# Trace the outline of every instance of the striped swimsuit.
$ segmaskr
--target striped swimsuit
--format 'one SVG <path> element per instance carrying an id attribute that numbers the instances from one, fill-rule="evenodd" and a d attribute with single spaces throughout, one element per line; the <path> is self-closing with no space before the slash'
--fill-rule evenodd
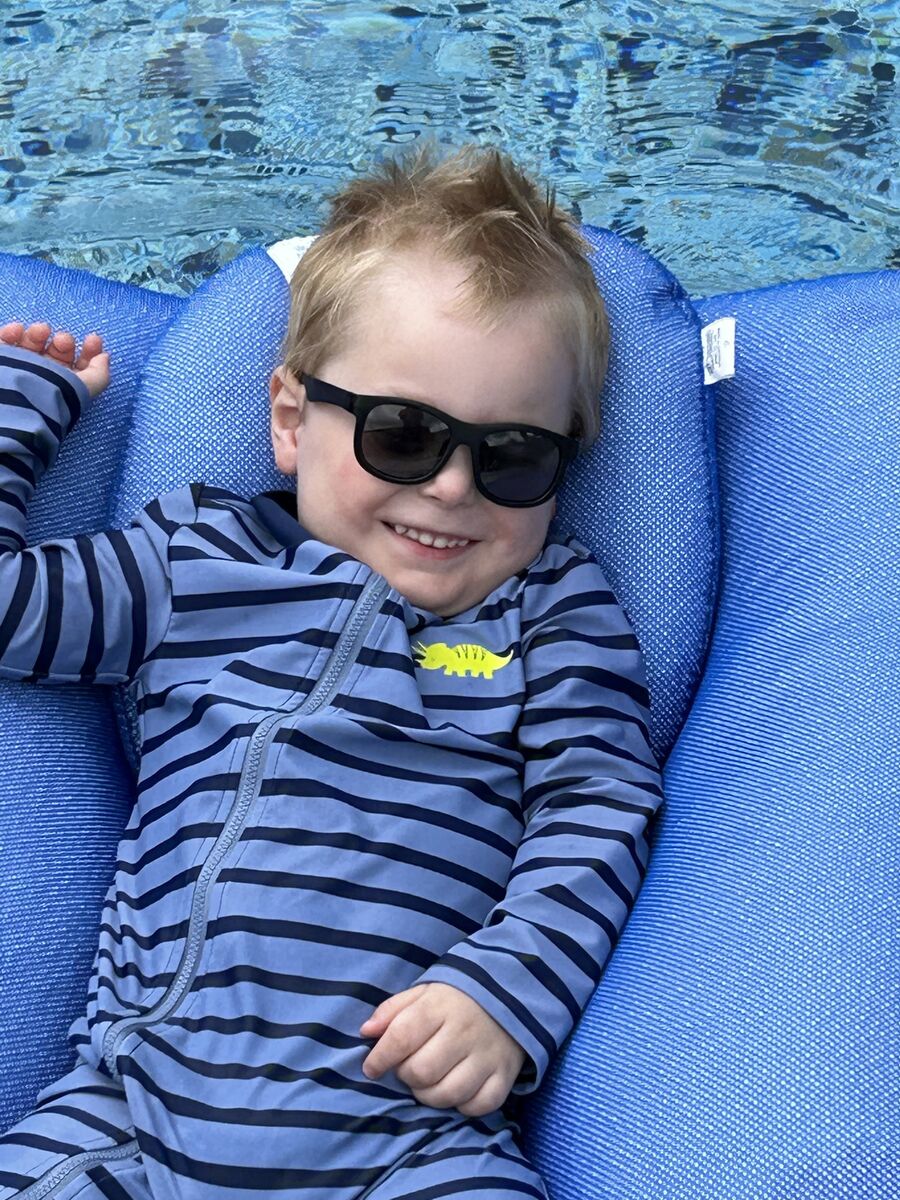
<path id="1" fill-rule="evenodd" d="M 75 1067 L 38 1096 L 36 1109 L 0 1139 L 0 1197 L 154 1200 L 406 1200 L 471 1195 L 486 1200 L 548 1194 L 523 1152 L 511 1104 L 479 1118 L 421 1104 L 391 1070 L 372 1081 L 360 1069 L 374 1043 L 357 1032 L 374 1007 L 401 990 L 432 981 L 452 984 L 478 1002 L 527 1052 L 513 1095 L 532 1093 L 589 999 L 636 898 L 648 861 L 647 827 L 662 802 L 661 776 L 648 739 L 648 697 L 640 645 L 598 566 L 575 539 L 550 539 L 535 560 L 472 608 L 448 619 L 415 607 L 367 565 L 316 539 L 297 523 L 287 491 L 247 498 L 194 483 L 149 502 L 127 529 L 24 546 L 26 503 L 89 396 L 75 376 L 26 351 L 2 349 L 0 364 L 0 675 L 16 680 L 128 684 L 139 724 L 141 752 L 136 804 L 120 842 L 83 1015 L 70 1028 Z"/>

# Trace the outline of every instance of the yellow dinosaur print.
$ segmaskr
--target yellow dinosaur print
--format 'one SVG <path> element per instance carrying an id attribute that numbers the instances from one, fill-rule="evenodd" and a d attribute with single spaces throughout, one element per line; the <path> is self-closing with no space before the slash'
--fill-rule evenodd
<path id="1" fill-rule="evenodd" d="M 462 644 L 451 646 L 441 642 L 425 645 L 420 642 L 413 647 L 414 652 L 422 657 L 417 660 L 417 665 L 428 670 L 444 669 L 445 675 L 456 675 L 461 677 L 467 674 L 491 679 L 495 671 L 507 665 L 513 656 L 512 648 L 505 657 L 499 656 L 476 644 Z"/>

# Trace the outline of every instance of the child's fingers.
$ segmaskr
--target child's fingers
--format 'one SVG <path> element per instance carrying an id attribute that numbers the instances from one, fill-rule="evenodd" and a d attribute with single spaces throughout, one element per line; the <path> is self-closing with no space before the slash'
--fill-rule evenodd
<path id="1" fill-rule="evenodd" d="M 0 326 L 0 340 L 9 345 L 18 345 L 24 332 L 24 325 L 20 322 L 10 322 Z"/>
<path id="2" fill-rule="evenodd" d="M 50 325 L 45 322 L 32 323 L 26 328 L 22 322 L 9 322 L 0 326 L 0 341 L 8 345 L 19 346 L 46 355 L 71 367 L 75 353 L 75 337 L 67 331 L 61 330 L 51 335 Z M 101 335 L 93 332 L 85 337 L 75 368 L 85 368 L 94 357 L 102 352 L 103 340 Z"/>
<path id="3" fill-rule="evenodd" d="M 51 326 L 46 322 L 31 323 L 27 328 L 20 322 L 8 322 L 0 326 L 0 343 L 23 348 L 43 355 L 77 372 L 93 397 L 108 387 L 110 377 L 108 352 L 103 351 L 103 337 L 93 331 L 85 337 L 76 362 L 76 338 L 69 332 L 62 329 L 51 335 Z"/>
<path id="4" fill-rule="evenodd" d="M 44 322 L 30 324 L 25 331 L 21 343 L 23 348 L 40 353 L 44 353 L 50 334 L 50 325 Z"/>
<path id="5" fill-rule="evenodd" d="M 51 337 L 46 350 L 48 356 L 66 365 L 71 365 L 74 357 L 75 345 L 75 340 L 71 333 L 64 331 L 59 331 Z"/>
<path id="6" fill-rule="evenodd" d="M 77 374 L 88 389 L 91 396 L 96 396 L 108 386 L 110 380 L 109 357 L 108 353 L 102 353 L 95 356 L 86 367 L 77 369 Z"/>
<path id="7" fill-rule="evenodd" d="M 102 353 L 103 341 L 102 336 L 94 332 L 85 336 L 79 357 L 75 365 L 79 369 L 87 366 L 95 356 Z"/>

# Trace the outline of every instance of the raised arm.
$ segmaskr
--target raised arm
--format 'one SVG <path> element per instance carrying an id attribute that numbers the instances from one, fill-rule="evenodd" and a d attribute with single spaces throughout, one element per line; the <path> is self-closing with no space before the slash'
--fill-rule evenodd
<path id="1" fill-rule="evenodd" d="M 528 586 L 523 611 L 523 647 L 527 696 L 519 728 L 519 743 L 525 757 L 523 803 L 526 826 L 514 860 L 504 898 L 494 906 L 482 928 L 454 946 L 415 981 L 452 983 L 478 1002 L 527 1052 L 526 1062 L 512 1090 L 516 1095 L 533 1092 L 593 993 L 637 897 L 649 859 L 647 827 L 664 800 L 660 772 L 648 736 L 649 702 L 642 656 L 637 639 L 597 563 L 575 555 L 556 567 L 555 578 Z"/>
<path id="2" fill-rule="evenodd" d="M 193 518 L 196 508 L 190 488 L 183 488 L 146 506 L 128 529 L 50 540 L 29 548 L 25 543 L 27 506 L 42 475 L 55 463 L 61 442 L 92 398 L 87 385 L 70 369 L 41 353 L 0 343 L 0 677 L 27 681 L 120 683 L 129 681 L 163 639 L 172 609 L 167 546 L 177 525 Z"/>

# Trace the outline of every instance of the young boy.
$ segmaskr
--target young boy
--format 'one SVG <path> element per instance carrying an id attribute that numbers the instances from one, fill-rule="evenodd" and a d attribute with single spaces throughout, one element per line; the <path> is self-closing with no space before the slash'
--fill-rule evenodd
<path id="1" fill-rule="evenodd" d="M 272 440 L 278 469 L 297 478 L 296 490 L 245 498 L 199 482 L 154 499 L 127 529 L 24 548 L 25 504 L 81 410 L 108 383 L 108 356 L 93 333 L 77 355 L 73 336 L 41 326 L 4 325 L 0 344 L 0 675 L 15 679 L 124 683 L 134 690 L 142 737 L 138 800 L 119 848 L 115 879 L 107 896 L 86 1012 L 69 1031 L 77 1066 L 39 1095 L 36 1110 L 0 1140 L 0 1197 L 329 1200 L 546 1197 L 543 1182 L 523 1154 L 506 1097 L 533 1092 L 591 995 L 637 895 L 648 862 L 647 826 L 662 802 L 659 768 L 648 741 L 648 698 L 640 647 L 600 568 L 574 538 L 547 538 L 557 489 L 576 449 L 594 439 L 607 346 L 606 315 L 576 226 L 503 155 L 470 147 L 439 163 L 429 149 L 354 182 L 334 198 L 331 218 L 293 274 L 291 324 L 270 386 Z"/>

